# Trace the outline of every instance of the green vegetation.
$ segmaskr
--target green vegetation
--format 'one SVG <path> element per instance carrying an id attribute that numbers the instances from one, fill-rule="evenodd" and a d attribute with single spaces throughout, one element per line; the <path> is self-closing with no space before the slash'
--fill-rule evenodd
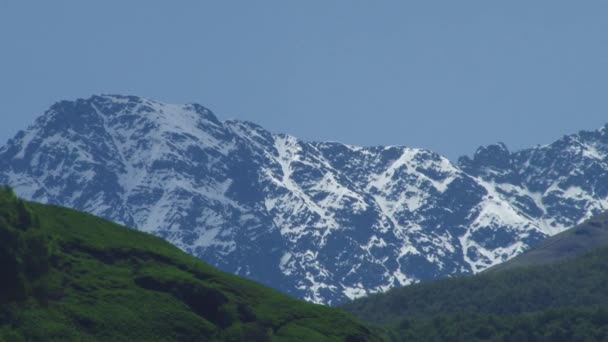
<path id="1" fill-rule="evenodd" d="M 363 325 L 342 310 L 306 303 L 289 297 L 248 280 L 219 271 L 188 255 L 159 238 L 114 224 L 93 216 L 58 207 L 25 202 L 17 199 L 10 189 L 0 189 L 0 196 L 0 316 L 0 341 L 59 341 L 82 340 L 125 341 L 169 341 L 173 340 L 196 341 L 263 341 L 267 340 L 304 341 L 373 341 L 379 339 Z"/>
<path id="2" fill-rule="evenodd" d="M 440 315 L 432 319 L 424 320 L 413 320 L 405 319 L 400 322 L 385 329 L 385 336 L 387 340 L 396 341 L 504 341 L 512 342 L 533 341 L 554 341 L 558 342 L 569 341 L 608 341 L 608 310 L 600 308 L 587 308 L 583 309 L 569 308 L 561 309 L 548 309 L 541 312 L 515 315 L 476 314 L 446 315 Z"/>
<path id="3" fill-rule="evenodd" d="M 606 215 L 602 215 L 541 245 L 538 252 L 533 251 L 522 256 L 523 261 L 513 261 L 510 266 L 471 276 L 445 279 L 398 288 L 345 304 L 343 308 L 365 321 L 375 323 L 387 339 L 397 341 L 479 341 L 608 341 L 608 249 L 605 244 L 597 244 L 606 233 Z"/>
<path id="4" fill-rule="evenodd" d="M 39 229 L 40 223 L 27 207 L 24 202 L 17 199 L 10 188 L 2 188 L 0 199 L 0 280 L 0 303 L 23 300 L 29 296 L 35 296 L 43 300 L 46 294 L 46 282 L 49 269 L 49 245 L 45 235 Z"/>

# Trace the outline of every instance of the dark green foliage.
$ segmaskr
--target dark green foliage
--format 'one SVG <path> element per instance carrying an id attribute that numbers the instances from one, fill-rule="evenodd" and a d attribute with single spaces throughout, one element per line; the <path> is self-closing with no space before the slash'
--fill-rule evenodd
<path id="1" fill-rule="evenodd" d="M 353 338 L 363 341 L 379 340 L 370 330 L 341 310 L 307 303 L 286 296 L 248 280 L 219 271 L 184 253 L 161 239 L 102 220 L 93 216 L 62 208 L 24 202 L 16 198 L 10 189 L 2 189 L 0 193 L 0 282 L 2 298 L 0 302 L 0 341 L 60 341 L 83 340 L 118 341 L 262 341 L 266 340 L 305 341 L 341 341 Z"/>
<path id="2" fill-rule="evenodd" d="M 27 206 L 25 202 L 16 198 L 11 188 L 0 188 L 0 280 L 0 303 L 23 300 L 29 295 L 43 295 L 43 282 L 39 281 L 46 276 L 49 270 L 49 242 L 41 229 L 37 218 Z"/>
<path id="3" fill-rule="evenodd" d="M 432 319 L 415 320 L 405 319 L 398 323 L 386 328 L 385 336 L 387 340 L 396 341 L 510 341 L 514 342 L 537 341 L 608 341 L 608 321 L 605 316 L 607 311 L 601 308 L 564 308 L 562 309 L 549 309 L 541 312 L 516 315 L 477 314 L 461 315 L 440 315 Z"/>

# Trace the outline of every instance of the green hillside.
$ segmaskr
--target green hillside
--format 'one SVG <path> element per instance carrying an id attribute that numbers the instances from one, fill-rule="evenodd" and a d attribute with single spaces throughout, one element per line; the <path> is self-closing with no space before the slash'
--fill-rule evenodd
<path id="1" fill-rule="evenodd" d="M 293 341 L 370 341 L 379 340 L 367 328 L 343 311 L 296 300 L 248 280 L 219 271 L 188 255 L 159 238 L 114 224 L 93 216 L 63 208 L 20 201 L 9 189 L 1 189 L 0 194 L 0 310 L 0 341 L 49 341 L 90 340 L 113 341 L 205 341 L 209 340 L 248 341 L 280 340 Z"/>
<path id="2" fill-rule="evenodd" d="M 531 251 L 506 267 L 471 276 L 445 279 L 398 288 L 345 304 L 343 308 L 365 321 L 381 325 L 389 337 L 394 340 L 443 340 L 466 341 L 476 340 L 519 341 L 608 341 L 608 246 L 605 242 L 606 214 L 597 217 L 541 245 L 538 252 Z"/>

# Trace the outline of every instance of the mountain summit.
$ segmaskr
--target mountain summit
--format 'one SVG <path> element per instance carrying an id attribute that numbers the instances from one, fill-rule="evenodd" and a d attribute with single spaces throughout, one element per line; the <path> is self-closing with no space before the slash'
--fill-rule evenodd
<path id="1" fill-rule="evenodd" d="M 567 136 L 551 144 L 510 153 L 503 143 L 480 148 L 473 157 L 462 157 L 456 165 L 432 151 L 397 146 L 383 147 L 356 147 L 338 143 L 306 142 L 287 135 L 274 134 L 251 122 L 218 120 L 211 111 L 197 104 L 175 105 L 132 96 L 106 95 L 56 103 L 27 130 L 20 132 L 0 150 L 0 183 L 10 184 L 20 196 L 32 200 L 75 208 L 160 236 L 184 250 L 224 270 L 254 279 L 284 292 L 314 302 L 330 304 L 422 280 L 478 272 L 513 257 L 533 245 L 608 208 L 608 135 L 606 128 Z"/>

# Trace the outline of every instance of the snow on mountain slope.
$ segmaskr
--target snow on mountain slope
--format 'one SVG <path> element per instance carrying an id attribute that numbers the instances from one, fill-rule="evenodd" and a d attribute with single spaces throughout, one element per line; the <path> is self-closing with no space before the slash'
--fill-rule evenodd
<path id="1" fill-rule="evenodd" d="M 183 249 L 224 270 L 252 278 L 290 294 L 315 302 L 331 304 L 388 288 L 439 277 L 477 272 L 517 255 L 539 241 L 608 208 L 608 134 L 605 129 L 567 136 L 552 144 L 511 153 L 502 143 L 480 148 L 473 157 L 462 157 L 457 165 L 430 151 L 397 146 L 364 148 L 335 143 L 309 143 L 290 136 L 273 134 L 252 123 L 232 120 L 221 122 L 207 109 L 197 104 L 173 105 L 136 97 L 107 95 L 56 103 L 28 129 L 19 133 L 0 149 L 0 182 L 12 185 L 19 195 L 37 201 L 73 207 L 161 236 Z"/>

